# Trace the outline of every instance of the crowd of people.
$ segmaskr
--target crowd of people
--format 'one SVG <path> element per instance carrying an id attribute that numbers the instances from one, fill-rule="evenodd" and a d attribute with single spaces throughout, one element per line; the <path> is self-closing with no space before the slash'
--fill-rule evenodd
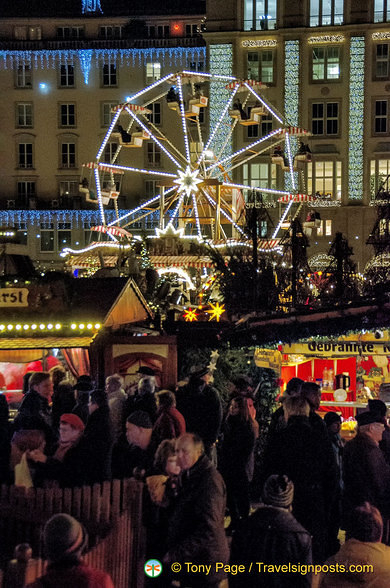
<path id="1" fill-rule="evenodd" d="M 273 413 L 261 462 L 254 478 L 254 454 L 259 431 L 251 382 L 242 376 L 236 379 L 225 408 L 210 379 L 208 368 L 198 368 L 175 390 L 158 390 L 154 371 L 148 367 L 139 368 L 138 382 L 125 390 L 123 378 L 117 374 L 107 376 L 105 390 L 95 389 L 90 375 L 80 376 L 74 385 L 67 381 L 64 368 L 56 367 L 49 372 L 35 372 L 29 375 L 26 392 L 10 432 L 7 420 L 7 407 L 1 403 L 3 443 L 0 458 L 0 475 L 3 482 L 40 487 L 57 484 L 61 487 L 89 485 L 107 480 L 135 477 L 144 482 L 143 519 L 147 531 L 146 556 L 163 561 L 164 572 L 154 585 L 171 586 L 172 580 L 184 587 L 227 587 L 228 565 L 244 565 L 244 572 L 229 576 L 229 586 L 299 587 L 312 585 L 310 573 L 262 573 L 258 570 L 249 571 L 251 562 L 304 565 L 364 559 L 365 563 L 373 561 L 379 586 L 390 585 L 390 564 L 385 563 L 388 552 L 390 509 L 390 432 L 386 418 L 386 405 L 379 400 L 370 400 L 368 409 L 357 416 L 358 430 L 356 437 L 345 445 L 340 435 L 341 418 L 336 412 L 328 412 L 323 420 L 318 414 L 322 392 L 315 383 L 294 378 L 288 382 L 280 407 Z M 212 566 L 207 574 L 185 566 L 185 562 Z M 318 586 L 334 586 L 325 574 L 316 578 Z M 351 577 L 339 575 L 337 586 L 350 586 Z M 182 563 L 181 573 L 170 574 L 170 566 L 176 562 Z M 346 530 L 347 541 L 340 547 L 339 528 Z M 77 524 L 67 519 L 60 524 L 69 525 L 75 531 Z M 251 509 L 251 496 L 258 507 Z M 49 571 L 55 577 L 55 564 Z"/>

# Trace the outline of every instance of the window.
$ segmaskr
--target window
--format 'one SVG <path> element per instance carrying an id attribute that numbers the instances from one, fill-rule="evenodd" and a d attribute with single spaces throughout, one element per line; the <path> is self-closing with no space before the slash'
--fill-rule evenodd
<path id="1" fill-rule="evenodd" d="M 330 219 L 326 219 L 325 222 L 325 236 L 331 236 L 332 234 L 332 220 Z"/>
<path id="2" fill-rule="evenodd" d="M 36 197 L 36 185 L 35 181 L 27 181 L 21 180 L 17 182 L 17 195 L 19 203 L 26 206 L 28 205 L 29 199 L 31 197 Z"/>
<path id="3" fill-rule="evenodd" d="M 161 103 L 157 102 L 154 103 L 147 106 L 148 109 L 152 110 L 152 113 L 147 115 L 147 117 L 152 124 L 156 125 L 160 125 L 161 123 Z"/>
<path id="4" fill-rule="evenodd" d="M 390 20 L 390 4 L 389 0 L 375 0 L 374 5 L 374 22 L 386 22 Z"/>
<path id="5" fill-rule="evenodd" d="M 108 26 L 100 26 L 99 29 L 99 36 L 100 38 L 111 39 L 118 39 L 122 38 L 122 35 L 123 27 L 119 25 L 119 26 L 110 25 Z"/>
<path id="6" fill-rule="evenodd" d="M 33 126 L 33 107 L 32 103 L 16 103 L 16 127 L 21 127 L 28 128 Z"/>
<path id="7" fill-rule="evenodd" d="M 104 149 L 103 156 L 103 162 L 106 163 L 113 163 L 115 160 L 118 164 L 118 160 L 114 158 L 116 154 L 119 144 L 115 142 L 111 142 L 107 143 Z"/>
<path id="8" fill-rule="evenodd" d="M 248 79 L 256 80 L 265 83 L 273 84 L 274 78 L 274 52 L 271 50 L 263 50 L 265 51 L 253 52 L 248 52 L 247 59 L 247 75 Z"/>
<path id="9" fill-rule="evenodd" d="M 77 196 L 79 193 L 79 181 L 77 180 L 61 180 L 59 183 L 59 197 Z"/>
<path id="10" fill-rule="evenodd" d="M 313 194 L 324 197 L 330 200 L 341 200 L 341 162 L 333 161 L 316 161 L 307 163 L 308 183 L 308 194 Z"/>
<path id="11" fill-rule="evenodd" d="M 203 72 L 204 70 L 204 62 L 202 61 L 197 61 L 195 62 L 188 62 L 188 66 L 190 71 L 194 71 Z"/>
<path id="12" fill-rule="evenodd" d="M 257 125 L 247 125 L 247 138 L 250 139 L 259 138 L 264 136 L 271 132 L 272 128 L 273 120 L 271 114 L 266 115 L 261 117 L 261 122 Z M 248 108 L 248 114 L 250 114 L 251 108 Z"/>
<path id="13" fill-rule="evenodd" d="M 27 230 L 27 223 L 22 221 L 20 222 L 16 222 L 15 221 L 14 226 L 17 231 L 17 238 L 19 243 L 25 245 L 27 245 L 27 239 L 28 235 Z"/>
<path id="14" fill-rule="evenodd" d="M 372 199 L 375 198 L 376 194 L 381 186 L 382 186 L 390 174 L 390 159 L 381 159 L 379 160 L 371 160 L 370 165 L 370 194 Z"/>
<path id="15" fill-rule="evenodd" d="M 169 25 L 159 25 L 156 27 L 157 33 L 157 38 L 169 38 L 170 34 L 170 29 Z"/>
<path id="16" fill-rule="evenodd" d="M 339 134 L 339 104 L 336 102 L 318 102 L 312 103 L 312 134 L 319 136 L 334 136 Z"/>
<path id="17" fill-rule="evenodd" d="M 148 142 L 147 145 L 147 159 L 148 165 L 155 167 L 159 167 L 161 164 L 161 150 L 159 146 L 153 142 Z"/>
<path id="18" fill-rule="evenodd" d="M 54 252 L 54 227 L 53 223 L 41 223 L 40 226 L 41 231 L 40 232 L 40 252 Z"/>
<path id="19" fill-rule="evenodd" d="M 312 48 L 312 81 L 325 81 L 340 80 L 340 47 L 324 46 L 320 46 Z"/>
<path id="20" fill-rule="evenodd" d="M 74 87 L 75 78 L 74 77 L 74 66 L 71 64 L 61 64 L 60 69 L 60 86 L 63 87 Z"/>
<path id="21" fill-rule="evenodd" d="M 84 27 L 82 26 L 66 26 L 62 27 L 57 27 L 57 37 L 63 39 L 71 39 L 84 38 Z"/>
<path id="22" fill-rule="evenodd" d="M 32 88 L 32 73 L 30 65 L 19 65 L 16 71 L 16 87 L 21 88 Z"/>
<path id="23" fill-rule="evenodd" d="M 62 127 L 69 127 L 69 126 L 73 127 L 76 125 L 75 108 L 75 104 L 71 103 L 64 104 L 59 104 L 59 126 Z"/>
<path id="24" fill-rule="evenodd" d="M 374 111 L 374 134 L 384 134 L 388 132 L 387 115 L 388 117 L 388 102 L 387 98 L 382 100 L 375 100 Z"/>
<path id="25" fill-rule="evenodd" d="M 343 12 L 344 8 L 343 4 L 343 0 L 310 0 L 310 26 L 312 27 L 332 25 L 339 25 L 343 24 Z"/>
<path id="26" fill-rule="evenodd" d="M 320 220 L 320 224 L 317 228 L 317 236 L 319 237 L 323 237 L 324 235 L 324 233 L 323 220 Z"/>
<path id="27" fill-rule="evenodd" d="M 33 168 L 33 143 L 19 143 L 18 148 L 18 167 L 22 169 Z"/>
<path id="28" fill-rule="evenodd" d="M 190 160 L 192 164 L 195 164 L 203 150 L 204 146 L 203 142 L 197 141 L 190 141 Z M 214 161 L 214 155 L 208 154 L 206 154 L 206 157 L 207 161 Z"/>
<path id="29" fill-rule="evenodd" d="M 71 142 L 63 142 L 61 145 L 61 168 L 72 168 L 76 167 L 76 147 L 75 143 Z"/>
<path id="30" fill-rule="evenodd" d="M 277 0 L 244 0 L 244 30 L 271 30 L 276 28 L 277 18 Z"/>
<path id="31" fill-rule="evenodd" d="M 159 189 L 157 186 L 157 180 L 145 180 L 144 185 L 144 191 L 145 199 L 148 200 L 154 197 L 155 196 L 159 193 Z"/>
<path id="32" fill-rule="evenodd" d="M 196 24 L 186 24 L 185 29 L 185 33 L 186 37 L 194 37 L 198 35 L 198 25 Z"/>
<path id="33" fill-rule="evenodd" d="M 377 79 L 379 78 L 388 79 L 389 75 L 389 44 L 385 43 L 386 44 L 377 44 L 375 48 L 375 71 L 374 75 Z"/>
<path id="34" fill-rule="evenodd" d="M 106 102 L 102 103 L 102 126 L 107 127 L 111 124 L 112 120 L 116 113 L 111 110 L 118 105 L 120 101 L 119 100 L 116 102 Z"/>
<path id="35" fill-rule="evenodd" d="M 277 165 L 267 162 L 262 163 L 244 164 L 243 167 L 243 183 L 248 186 L 268 188 L 273 189 L 277 189 Z M 263 193 L 263 200 L 267 201 L 268 196 Z M 245 192 L 245 199 L 248 200 L 248 194 Z"/>
<path id="36" fill-rule="evenodd" d="M 146 64 L 146 77 L 147 83 L 151 83 L 160 79 L 161 77 L 161 64 L 156 62 L 150 62 Z"/>
<path id="37" fill-rule="evenodd" d="M 14 38 L 17 40 L 27 40 L 27 30 L 26 26 L 16 26 L 14 29 Z"/>
<path id="38" fill-rule="evenodd" d="M 108 64 L 104 64 L 103 67 L 103 86 L 108 87 L 117 85 L 117 71 L 116 64 L 114 63 L 110 63 Z"/>
<path id="39" fill-rule="evenodd" d="M 72 243 L 71 223 L 65 222 L 59 222 L 57 227 L 58 247 L 59 252 L 66 247 L 71 247 Z"/>

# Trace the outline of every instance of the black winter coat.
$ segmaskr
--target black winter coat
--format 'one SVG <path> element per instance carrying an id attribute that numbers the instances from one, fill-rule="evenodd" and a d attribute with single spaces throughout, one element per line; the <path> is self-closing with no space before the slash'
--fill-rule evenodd
<path id="1" fill-rule="evenodd" d="M 199 459 L 190 470 L 183 472 L 181 482 L 182 486 L 179 495 L 174 503 L 169 522 L 168 536 L 167 540 L 168 552 L 164 558 L 170 562 L 181 562 L 185 571 L 184 562 L 193 562 L 199 564 L 213 564 L 210 575 L 197 574 L 190 578 L 186 575 L 183 585 L 207 587 L 213 586 L 227 576 L 222 570 L 216 573 L 215 562 L 228 563 L 229 553 L 224 527 L 224 518 L 226 502 L 226 493 L 223 478 L 204 454 Z"/>
<path id="2" fill-rule="evenodd" d="M 312 564 L 311 541 L 310 534 L 300 525 L 291 513 L 284 509 L 264 505 L 260 507 L 250 516 L 241 529 L 234 535 L 232 544 L 231 563 L 244 564 L 247 572 L 252 562 L 252 572 L 239 574 L 229 577 L 229 587 L 238 588 L 309 588 L 311 584 L 310 574 L 304 575 L 297 573 L 292 574 L 284 573 L 270 573 L 258 571 L 257 562 L 274 565 L 293 564 Z"/>
<path id="3" fill-rule="evenodd" d="M 238 416 L 229 415 L 226 420 L 223 429 L 223 435 L 219 457 L 219 468 L 224 476 L 246 476 L 247 467 L 253 451 L 255 443 L 255 433 L 252 425 L 250 421 L 244 421 Z"/>
<path id="4" fill-rule="evenodd" d="M 38 391 L 31 390 L 24 396 L 17 415 L 14 421 L 13 426 L 14 430 L 16 431 L 24 429 L 29 430 L 34 429 L 39 430 L 44 432 L 47 446 L 52 446 L 57 439 L 52 427 L 52 420 L 51 411 L 47 399 L 39 395 Z"/>
<path id="5" fill-rule="evenodd" d="M 198 435 L 202 440 L 207 451 L 216 441 L 220 431 L 223 415 L 221 401 L 218 393 L 215 389 L 200 382 L 199 386 L 193 385 L 189 385 L 179 390 L 176 395 L 177 406 L 176 407 L 185 419 L 187 432 L 194 433 Z"/>
<path id="6" fill-rule="evenodd" d="M 97 408 L 89 417 L 83 436 L 80 441 L 80 451 L 84 454 L 85 474 L 85 480 L 87 484 L 93 484 L 98 482 L 102 482 L 111 478 L 111 455 L 113 440 L 109 409 L 108 405 Z"/>

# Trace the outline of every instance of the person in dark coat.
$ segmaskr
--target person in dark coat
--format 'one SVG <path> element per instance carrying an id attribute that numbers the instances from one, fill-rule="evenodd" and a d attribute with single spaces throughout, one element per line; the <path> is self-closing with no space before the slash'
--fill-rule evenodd
<path id="1" fill-rule="evenodd" d="M 341 417 L 336 412 L 328 411 L 324 417 L 324 421 L 327 428 L 329 437 L 336 462 L 337 468 L 337 483 L 334 500 L 330 510 L 328 533 L 327 555 L 330 556 L 336 553 L 340 547 L 340 543 L 338 539 L 339 530 L 341 525 L 341 512 L 342 502 L 341 504 L 343 485 L 343 472 L 342 463 L 344 443 L 340 436 L 341 424 Z"/>
<path id="2" fill-rule="evenodd" d="M 297 573 L 284 574 L 278 573 L 274 574 L 259 570 L 257 566 L 257 561 L 264 564 L 279 565 L 294 564 L 307 565 L 312 563 L 311 538 L 310 534 L 300 525 L 291 512 L 291 507 L 294 494 L 294 484 L 284 475 L 272 475 L 266 480 L 262 494 L 263 502 L 242 526 L 240 530 L 233 536 L 231 554 L 231 564 L 245 565 L 246 573 L 238 574 L 230 577 L 229 586 L 236 588 L 311 588 L 311 575 L 308 573 L 304 575 Z M 252 563 L 252 571 L 248 572 Z"/>
<path id="3" fill-rule="evenodd" d="M 186 424 L 183 416 L 176 408 L 176 399 L 174 393 L 169 390 L 162 390 L 156 394 L 157 404 L 158 408 L 157 415 L 157 419 L 154 425 L 152 434 L 156 448 L 164 439 L 176 439 L 186 432 Z"/>
<path id="4" fill-rule="evenodd" d="M 90 394 L 93 389 L 93 385 L 91 377 L 88 375 L 83 375 L 78 378 L 76 383 L 73 387 L 76 399 L 76 403 L 71 411 L 75 414 L 86 424 L 89 416 L 89 406 Z"/>
<path id="5" fill-rule="evenodd" d="M 369 411 L 357 415 L 358 427 L 357 436 L 345 445 L 343 457 L 344 486 L 343 507 L 343 515 L 347 518 L 352 509 L 367 501 L 378 509 L 382 516 L 384 524 L 384 531 L 383 542 L 388 543 L 388 524 L 390 516 L 390 469 L 379 446 L 385 428 L 380 415 Z"/>
<path id="6" fill-rule="evenodd" d="M 120 479 L 133 477 L 135 473 L 139 473 L 148 471 L 152 467 L 156 447 L 152 442 L 152 422 L 148 413 L 141 411 L 136 411 L 127 418 L 126 425 L 126 434 L 121 436 L 113 446 L 112 459 L 112 475 L 114 479 Z"/>
<path id="7" fill-rule="evenodd" d="M 287 426 L 284 415 L 283 406 L 281 406 L 271 415 L 271 422 L 268 431 L 267 439 L 267 443 L 272 441 L 273 435 L 281 430 Z M 302 386 L 304 382 L 302 379 L 295 377 L 288 381 L 284 394 L 281 399 L 281 401 L 288 397 L 297 396 L 301 395 Z"/>
<path id="8" fill-rule="evenodd" d="M 15 431 L 23 430 L 39 430 L 43 432 L 45 436 L 46 442 L 48 448 L 52 447 L 56 440 L 56 435 L 53 428 L 51 410 L 49 404 L 51 397 L 53 388 L 50 374 L 47 372 L 34 372 L 31 376 L 29 382 L 29 392 L 26 393 L 23 399 L 13 425 Z"/>
<path id="9" fill-rule="evenodd" d="M 98 482 L 102 482 L 111 478 L 111 456 L 113 440 L 107 394 L 102 390 L 97 389 L 91 393 L 89 409 L 90 413 L 83 436 L 80 442 L 81 448 L 85 456 L 85 479 L 87 484 L 93 484 Z"/>
<path id="10" fill-rule="evenodd" d="M 71 413 L 67 413 L 60 416 L 59 435 L 59 442 L 53 455 L 48 457 L 38 449 L 28 451 L 28 455 L 29 463 L 34 462 L 34 486 L 44 486 L 51 480 L 57 481 L 60 487 L 80 487 L 86 482 L 85 477 L 85 454 L 80 443 L 85 427 L 84 422 L 76 415 Z"/>
<path id="11" fill-rule="evenodd" d="M 72 385 L 69 381 L 63 380 L 59 382 L 54 390 L 52 400 L 52 412 L 53 428 L 59 428 L 60 419 L 61 415 L 71 413 L 75 405 L 75 393 Z"/>
<path id="12" fill-rule="evenodd" d="M 62 513 L 52 516 L 45 525 L 43 534 L 44 544 L 44 550 L 48 561 L 48 565 L 44 575 L 28 586 L 28 588 L 115 588 L 109 575 L 104 571 L 95 569 L 82 562 L 82 556 L 86 551 L 88 543 L 88 537 L 84 528 L 77 520 L 67 514 Z"/>
<path id="13" fill-rule="evenodd" d="M 176 400 L 177 408 L 181 413 L 185 419 L 187 431 L 198 435 L 202 440 L 205 448 L 206 454 L 210 457 L 213 448 L 219 435 L 223 417 L 221 401 L 218 392 L 209 385 L 210 373 L 207 367 L 198 370 L 190 375 L 188 385 L 179 389 L 176 394 Z"/>
<path id="14" fill-rule="evenodd" d="M 153 376 L 151 377 L 147 376 L 142 378 L 138 383 L 138 388 L 137 393 L 132 396 L 129 396 L 125 404 L 125 414 L 128 416 L 137 411 L 142 411 L 148 413 L 153 423 L 156 421 L 157 415 L 157 405 L 155 395 L 155 380 Z"/>
<path id="15" fill-rule="evenodd" d="M 222 430 L 223 434 L 218 464 L 226 485 L 227 493 L 227 504 L 231 520 L 230 529 L 234 530 L 240 523 L 248 517 L 250 508 L 248 467 L 254 450 L 255 442 L 255 433 L 250 416 L 246 397 L 238 396 L 231 400 L 227 417 Z"/>
<path id="16" fill-rule="evenodd" d="M 216 563 L 227 564 L 229 557 L 229 551 L 224 530 L 224 518 L 226 502 L 226 491 L 222 477 L 204 453 L 203 443 L 199 437 L 193 434 L 186 433 L 178 439 L 176 446 L 177 450 L 178 462 L 182 470 L 180 491 L 177 499 L 173 502 L 169 525 L 167 540 L 168 551 L 162 559 L 168 569 L 173 562 L 179 562 L 182 566 L 182 572 L 174 575 L 176 580 L 181 580 L 183 586 L 194 588 L 217 587 L 219 583 L 226 578 L 226 572 L 222 569 L 216 569 Z M 210 573 L 206 575 L 202 573 L 192 574 L 187 569 L 185 562 L 210 565 Z"/>
<path id="17" fill-rule="evenodd" d="M 386 416 L 387 412 L 387 408 L 385 403 L 381 400 L 377 399 L 368 399 L 368 407 L 369 411 L 377 413 L 381 418 L 385 428 L 384 429 L 381 441 L 379 443 L 379 447 L 383 452 L 387 463 L 390 464 L 390 428 L 388 424 Z"/>
<path id="18" fill-rule="evenodd" d="M 329 440 L 311 426 L 309 419 L 310 408 L 306 400 L 301 397 L 290 397 L 285 399 L 283 405 L 287 422 L 287 427 L 274 436 L 272 444 L 267 447 L 264 457 L 263 474 L 265 478 L 273 474 L 285 474 L 294 482 L 294 489 L 293 513 L 300 524 L 312 534 L 313 538 L 312 549 L 314 563 L 320 563 L 324 561 L 327 541 L 327 529 L 330 506 L 334 500 L 337 484 L 337 473 L 335 460 Z"/>
<path id="19" fill-rule="evenodd" d="M 9 413 L 8 403 L 4 394 L 0 394 L 0 483 L 6 483 L 10 481 L 10 454 L 11 446 L 10 442 Z"/>

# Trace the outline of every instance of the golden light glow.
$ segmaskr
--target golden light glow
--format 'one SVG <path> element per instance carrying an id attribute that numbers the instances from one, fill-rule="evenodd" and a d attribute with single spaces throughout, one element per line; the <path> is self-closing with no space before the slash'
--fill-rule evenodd
<path id="1" fill-rule="evenodd" d="M 217 301 L 215 304 L 211 303 L 210 304 L 211 310 L 207 312 L 210 316 L 209 321 L 213 320 L 214 318 L 218 323 L 220 320 L 221 315 L 225 312 L 225 308 L 224 305 L 220 305 Z"/>
<path id="2" fill-rule="evenodd" d="M 184 314 L 183 314 L 185 321 L 190 322 L 196 321 L 198 320 L 197 316 L 196 309 L 193 309 L 189 308 L 188 310 L 184 311 Z"/>

